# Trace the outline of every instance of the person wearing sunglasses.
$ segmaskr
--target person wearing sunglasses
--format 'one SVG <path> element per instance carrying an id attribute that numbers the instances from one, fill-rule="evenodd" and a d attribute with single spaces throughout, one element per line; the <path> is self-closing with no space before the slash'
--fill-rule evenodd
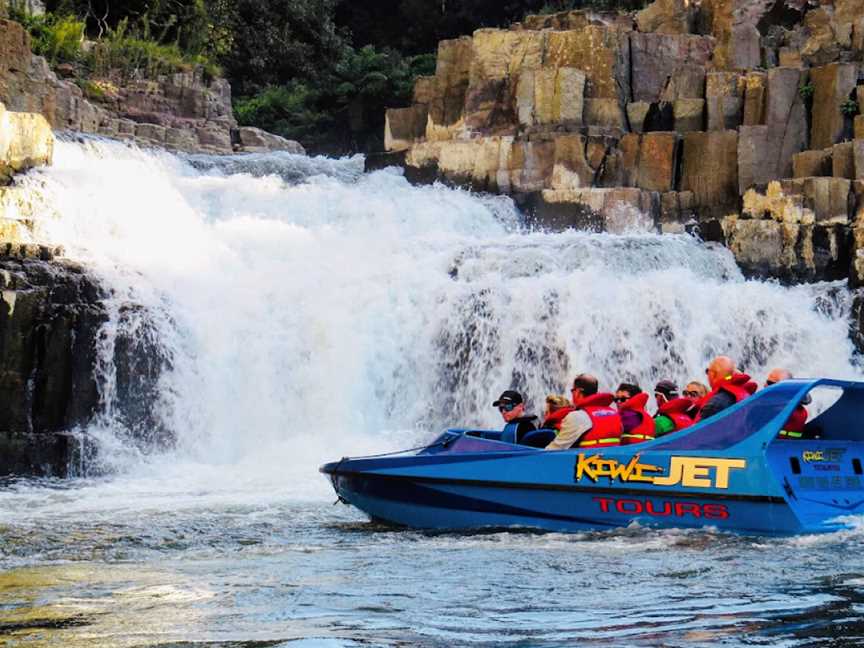
<path id="1" fill-rule="evenodd" d="M 807 419 L 809 415 L 807 410 L 805 404 L 810 402 L 809 393 L 803 402 L 799 403 L 778 434 L 778 438 L 787 439 L 800 439 L 805 438 L 805 430 Z M 781 381 L 792 379 L 793 376 L 791 372 L 782 368 L 776 368 L 770 371 L 765 382 L 765 387 L 767 388 Z"/>
<path id="2" fill-rule="evenodd" d="M 615 393 L 615 400 L 622 424 L 621 445 L 629 445 L 655 439 L 655 421 L 645 409 L 649 397 L 637 384 L 621 383 Z"/>
<path id="3" fill-rule="evenodd" d="M 751 380 L 749 375 L 737 371 L 736 365 L 732 359 L 726 356 L 717 356 L 711 362 L 706 370 L 706 375 L 712 391 L 703 399 L 704 403 L 697 416 L 696 421 L 704 420 L 751 396 L 758 386 Z"/>
<path id="4" fill-rule="evenodd" d="M 498 409 L 505 423 L 501 439 L 510 443 L 519 443 L 524 435 L 536 429 L 536 416 L 526 415 L 524 400 L 520 392 L 513 390 L 505 390 L 491 406 Z"/>
<path id="5" fill-rule="evenodd" d="M 598 393 L 598 382 L 596 377 L 588 374 L 581 374 L 574 379 L 571 395 L 574 410 L 565 416 L 561 423 L 560 429 L 555 439 L 546 446 L 545 450 L 563 450 L 577 446 L 581 448 L 593 448 L 620 445 L 623 429 L 619 413 L 612 405 L 615 397 L 610 393 Z"/>
<path id="6" fill-rule="evenodd" d="M 709 390 L 707 386 L 700 382 L 696 381 L 692 381 L 687 384 L 682 392 L 683 397 L 695 400 L 702 399 L 708 394 Z"/>

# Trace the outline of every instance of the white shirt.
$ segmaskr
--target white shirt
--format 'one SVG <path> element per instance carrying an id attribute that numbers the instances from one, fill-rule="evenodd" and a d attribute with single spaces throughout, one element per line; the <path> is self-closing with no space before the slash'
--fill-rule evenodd
<path id="1" fill-rule="evenodd" d="M 546 446 L 545 450 L 561 450 L 570 448 L 578 442 L 581 437 L 593 427 L 592 421 L 587 413 L 583 410 L 576 410 L 566 415 L 562 420 L 561 428 L 556 437 L 550 444 Z"/>

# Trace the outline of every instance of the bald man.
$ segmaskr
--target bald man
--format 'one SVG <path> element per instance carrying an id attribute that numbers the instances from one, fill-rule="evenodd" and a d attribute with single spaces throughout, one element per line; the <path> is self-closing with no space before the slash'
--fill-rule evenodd
<path id="1" fill-rule="evenodd" d="M 728 408 L 752 394 L 756 386 L 750 379 L 748 375 L 737 371 L 734 361 L 726 356 L 717 356 L 710 362 L 706 372 L 709 384 L 712 390 L 704 399 L 704 403 L 698 416 L 698 420 L 704 420 Z"/>
<path id="2" fill-rule="evenodd" d="M 775 368 L 770 371 L 766 379 L 765 385 L 766 387 L 782 381 L 792 379 L 793 377 L 790 371 L 782 368 Z"/>

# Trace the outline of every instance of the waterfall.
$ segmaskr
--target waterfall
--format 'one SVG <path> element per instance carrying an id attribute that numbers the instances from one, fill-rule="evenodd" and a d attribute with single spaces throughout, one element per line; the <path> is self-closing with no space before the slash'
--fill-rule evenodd
<path id="1" fill-rule="evenodd" d="M 662 236 L 641 232 L 613 236 L 572 232 L 553 234 L 527 230 L 511 200 L 437 186 L 413 187 L 393 168 L 363 175 L 361 158 L 333 160 L 280 153 L 222 158 L 145 151 L 112 141 L 58 141 L 54 167 L 34 171 L 18 182 L 31 196 L 40 238 L 65 246 L 67 255 L 89 266 L 113 293 L 101 358 L 109 358 L 117 329 L 131 330 L 131 340 L 149 336 L 160 348 L 160 358 L 141 372 L 159 372 L 154 390 L 118 389 L 110 363 L 99 368 L 104 409 L 92 426 L 106 456 L 120 467 L 142 459 L 124 440 L 138 415 L 175 436 L 176 443 L 161 460 L 257 468 L 266 463 L 309 476 L 316 462 L 362 449 L 407 447 L 430 438 L 445 425 L 500 425 L 491 403 L 502 389 L 517 387 L 539 408 L 547 392 L 561 392 L 577 372 L 597 373 L 605 389 L 625 380 L 649 388 L 659 379 L 703 379 L 707 359 L 718 353 L 729 354 L 760 383 L 771 366 L 784 366 L 801 376 L 854 377 L 853 350 L 847 336 L 848 296 L 838 284 L 790 287 L 743 279 L 728 251 L 685 236 Z"/>

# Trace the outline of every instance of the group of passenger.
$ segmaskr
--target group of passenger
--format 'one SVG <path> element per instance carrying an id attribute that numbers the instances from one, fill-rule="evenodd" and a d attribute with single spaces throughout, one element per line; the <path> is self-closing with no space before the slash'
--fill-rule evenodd
<path id="1" fill-rule="evenodd" d="M 738 371 L 733 361 L 724 355 L 713 359 L 706 370 L 707 386 L 695 380 L 688 383 L 680 393 L 676 384 L 670 380 L 660 380 L 653 390 L 658 409 L 652 414 L 647 411 L 649 396 L 638 384 L 621 383 L 614 393 L 599 392 L 597 377 L 582 373 L 574 379 L 569 399 L 560 395 L 547 395 L 540 429 L 554 430 L 555 438 L 543 446 L 548 450 L 561 450 L 574 447 L 587 448 L 633 444 L 651 440 L 684 428 L 715 415 L 752 395 L 759 387 L 747 374 Z M 526 414 L 524 399 L 518 391 L 506 390 L 493 404 L 501 413 L 512 439 L 518 443 L 536 429 L 537 417 Z M 799 404 L 780 433 L 781 438 L 803 438 L 808 414 L 803 404 Z M 793 377 L 788 370 L 777 368 L 768 373 L 765 387 Z"/>

